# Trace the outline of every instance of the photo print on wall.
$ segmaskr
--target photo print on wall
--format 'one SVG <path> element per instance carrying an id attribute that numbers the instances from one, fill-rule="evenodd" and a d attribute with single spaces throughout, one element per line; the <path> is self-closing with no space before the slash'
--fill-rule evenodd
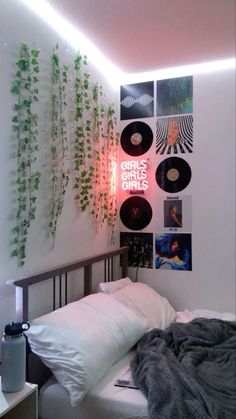
<path id="1" fill-rule="evenodd" d="M 192 195 L 182 195 L 180 196 L 168 196 L 162 203 L 163 207 L 164 223 L 164 231 L 168 230 L 171 231 L 178 231 L 180 228 L 182 232 L 185 231 L 189 232 L 192 231 Z M 163 225 L 160 225 L 160 219 L 156 226 L 160 232 L 163 229 Z"/>
<path id="2" fill-rule="evenodd" d="M 156 94 L 157 92 L 157 116 L 163 116 L 184 114 L 188 114 L 193 112 L 192 100 L 193 94 L 193 76 L 186 76 L 188 77 L 183 77 L 161 80 L 157 81 Z"/>
<path id="3" fill-rule="evenodd" d="M 129 246 L 128 257 L 128 267 L 132 267 L 153 268 L 153 233 L 141 233 L 120 232 L 120 246 Z"/>
<path id="4" fill-rule="evenodd" d="M 155 265 L 156 269 L 176 270 L 187 271 L 192 271 L 192 253 L 191 238 L 191 234 L 173 233 L 164 233 L 162 234 L 157 234 L 155 238 Z"/>
<path id="5" fill-rule="evenodd" d="M 127 85 L 121 86 L 120 93 L 120 119 L 123 120 L 142 118 L 154 116 L 154 81 L 147 81 L 147 82 L 131 84 Z"/>
<path id="6" fill-rule="evenodd" d="M 154 220 L 155 230 L 159 232 L 159 234 L 164 233 L 171 232 L 188 233 L 192 232 L 192 195 L 170 195 L 164 196 L 159 193 L 156 193 L 155 198 L 155 212 L 156 216 L 153 216 Z"/>
<path id="7" fill-rule="evenodd" d="M 171 228 L 182 228 L 182 218 L 183 220 L 182 211 L 182 201 L 183 200 L 180 199 L 176 200 L 164 200 L 164 227 Z"/>
<path id="8" fill-rule="evenodd" d="M 183 153 L 192 153 L 193 145 L 193 117 L 190 113 L 190 115 L 184 115 L 173 117 L 163 117 L 157 118 L 156 131 L 156 154 L 170 154 L 173 152 L 174 154 Z"/>

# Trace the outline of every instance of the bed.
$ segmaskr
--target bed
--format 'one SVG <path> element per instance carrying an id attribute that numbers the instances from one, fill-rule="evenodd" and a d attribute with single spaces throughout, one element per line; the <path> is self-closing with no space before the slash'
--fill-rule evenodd
<path id="1" fill-rule="evenodd" d="M 53 293 L 55 301 L 55 279 L 59 275 L 59 309 L 32 320 L 27 336 L 31 351 L 37 356 L 29 357 L 28 370 L 29 380 L 40 384 L 39 409 L 40 419 L 113 419 L 204 418 L 235 419 L 236 402 L 236 324 L 228 313 L 225 319 L 211 319 L 212 315 L 208 313 L 208 319 L 201 319 L 201 313 L 184 312 L 177 314 L 167 299 L 145 284 L 132 282 L 127 276 L 127 248 L 121 248 L 114 251 L 81 260 L 69 265 L 13 282 L 17 289 L 19 315 L 24 321 L 28 320 L 28 290 L 31 285 L 53 278 Z M 217 389 L 213 388 L 219 369 L 214 370 L 213 380 L 207 380 L 211 393 L 218 392 L 218 397 L 221 401 L 220 406 L 212 400 L 196 376 L 203 380 L 201 373 L 202 363 L 195 362 L 196 352 L 199 359 L 207 359 L 208 369 L 210 356 L 209 347 L 213 348 L 216 358 L 216 346 L 221 348 L 221 356 L 216 362 L 224 375 L 227 370 L 226 380 L 220 380 L 220 385 Z M 80 269 L 84 269 L 84 284 L 85 296 L 80 300 L 67 304 L 67 294 L 68 272 Z M 92 266 L 99 261 L 104 261 L 104 280 L 99 286 L 99 292 L 92 294 Z M 125 375 L 134 380 L 134 384 L 141 389 L 116 386 L 117 380 Z M 120 273 L 115 278 L 114 269 L 114 258 L 122 256 Z M 211 332 L 216 342 L 206 340 Z M 207 348 L 207 356 L 204 358 L 201 348 Z M 195 364 L 200 366 L 199 370 L 192 368 Z M 188 361 L 181 367 L 182 359 Z M 224 337 L 219 336 L 224 328 Z M 194 363 L 190 357 L 194 353 Z M 178 355 L 177 347 L 182 350 Z M 226 358 L 222 359 L 222 352 Z"/>

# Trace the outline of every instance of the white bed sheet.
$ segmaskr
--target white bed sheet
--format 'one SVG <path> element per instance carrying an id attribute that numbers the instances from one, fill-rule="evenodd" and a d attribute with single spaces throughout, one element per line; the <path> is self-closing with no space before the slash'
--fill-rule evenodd
<path id="1" fill-rule="evenodd" d="M 99 381 L 78 406 L 73 408 L 70 403 L 68 395 L 62 386 L 58 383 L 54 377 L 51 377 L 41 390 L 39 400 L 39 419 L 148 419 L 147 405 L 147 401 L 143 394 L 138 390 L 114 386 L 115 381 L 122 376 L 129 367 L 130 361 L 134 355 L 134 351 L 130 351 L 127 355 L 114 365 L 106 375 Z M 213 317 L 225 320 L 235 320 L 235 313 L 223 313 L 200 309 L 192 311 L 186 310 L 177 312 L 177 316 L 176 321 L 184 322 L 188 322 L 198 317 L 213 318 Z"/>
<path id="2" fill-rule="evenodd" d="M 71 406 L 68 395 L 62 386 L 52 376 L 42 388 L 40 392 L 39 403 L 39 414 L 40 419 L 148 419 L 147 405 L 147 401 L 143 394 L 138 389 L 133 389 L 118 387 L 114 385 L 115 381 L 122 376 L 129 367 L 130 360 L 134 356 L 134 352 L 130 351 L 127 355 L 114 365 L 104 377 L 94 387 L 87 395 L 83 401 L 76 407 Z"/>

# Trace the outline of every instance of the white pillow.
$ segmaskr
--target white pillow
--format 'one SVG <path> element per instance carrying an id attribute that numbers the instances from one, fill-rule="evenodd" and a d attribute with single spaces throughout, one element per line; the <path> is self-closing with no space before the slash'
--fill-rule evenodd
<path id="1" fill-rule="evenodd" d="M 68 390 L 72 406 L 76 406 L 86 394 L 114 363 L 133 347 L 148 329 L 146 320 L 127 308 L 107 294 L 98 293 L 90 295 L 51 313 L 33 320 L 30 328 L 27 333 L 30 345 L 32 349 L 52 371 L 59 382 Z"/>
<path id="2" fill-rule="evenodd" d="M 113 292 L 123 287 L 132 283 L 131 279 L 129 277 L 125 277 L 118 280 L 113 281 L 109 282 L 103 282 L 99 283 L 98 288 L 98 292 L 108 293 L 108 294 Z"/>
<path id="3" fill-rule="evenodd" d="M 164 329 L 169 326 L 171 322 L 175 320 L 177 315 L 174 309 L 165 297 L 163 297 L 154 290 L 147 285 L 142 283 L 137 282 L 126 286 L 118 290 L 111 294 L 113 298 L 119 301 L 123 304 L 128 308 L 132 309 L 136 314 L 141 315 L 147 319 L 149 326 L 149 330 L 155 328 Z"/>

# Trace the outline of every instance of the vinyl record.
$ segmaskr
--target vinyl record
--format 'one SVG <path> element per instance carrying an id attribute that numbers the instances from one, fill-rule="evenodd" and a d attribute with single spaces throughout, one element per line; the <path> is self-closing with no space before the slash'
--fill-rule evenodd
<path id="1" fill-rule="evenodd" d="M 191 169 L 188 163 L 184 159 L 177 157 L 169 157 L 161 162 L 157 168 L 156 173 L 156 179 L 157 183 L 161 189 L 167 192 L 172 193 L 176 193 L 181 191 L 186 188 L 189 183 L 191 179 Z"/>
<path id="2" fill-rule="evenodd" d="M 120 209 L 120 217 L 124 225 L 128 228 L 132 230 L 141 230 L 147 226 L 150 222 L 152 218 L 152 210 L 151 206 L 147 200 L 139 196 L 129 197 L 126 201 L 124 201 Z"/>
<path id="3" fill-rule="evenodd" d="M 139 156 L 147 152 L 151 146 L 153 141 L 153 133 L 149 125 L 143 122 L 137 121 L 138 122 L 133 122 L 127 125 L 122 132 L 121 137 L 121 145 L 123 150 L 128 154 L 132 156 Z"/>

